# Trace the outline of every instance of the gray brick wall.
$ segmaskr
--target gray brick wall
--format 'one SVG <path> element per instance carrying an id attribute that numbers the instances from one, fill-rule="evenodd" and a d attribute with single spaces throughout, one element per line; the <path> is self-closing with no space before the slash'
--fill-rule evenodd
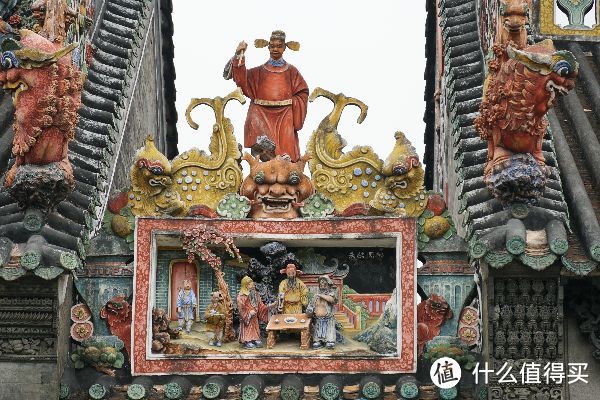
<path id="1" fill-rule="evenodd" d="M 156 288 L 156 307 L 168 310 L 169 273 L 169 265 L 172 260 L 185 258 L 185 253 L 182 251 L 159 251 L 157 259 L 158 265 L 157 265 Z"/>
<path id="2" fill-rule="evenodd" d="M 210 302 L 210 294 L 214 289 L 215 283 L 214 274 L 211 268 L 206 264 L 201 264 L 200 271 L 200 279 L 198 299 L 199 313 L 202 320 L 204 319 L 204 313 L 206 309 Z"/>
<path id="3" fill-rule="evenodd" d="M 157 56 L 154 43 L 157 37 L 153 30 L 149 33 L 143 59 L 132 100 L 126 126 L 124 130 L 124 136 L 117 161 L 115 165 L 114 176 L 112 191 L 130 186 L 130 169 L 137 149 L 143 147 L 147 136 L 151 135 L 155 140 L 155 145 L 160 149 L 160 144 L 162 140 L 157 138 L 161 134 L 158 130 L 158 112 L 156 96 L 157 91 L 156 84 L 156 71 L 155 60 Z M 132 87 L 134 83 L 132 79 L 130 83 Z"/>
<path id="4" fill-rule="evenodd" d="M 54 399 L 58 398 L 59 381 L 57 365 L 53 363 L 4 362 L 0 362 L 0 396 L 0 400 L 18 399 L 37 400 L 41 400 Z"/>
<path id="5" fill-rule="evenodd" d="M 239 269 L 229 266 L 225 266 L 224 271 L 225 277 L 225 281 L 227 282 L 232 299 L 235 305 L 237 295 L 240 288 L 240 284 L 237 280 L 236 276 Z"/>

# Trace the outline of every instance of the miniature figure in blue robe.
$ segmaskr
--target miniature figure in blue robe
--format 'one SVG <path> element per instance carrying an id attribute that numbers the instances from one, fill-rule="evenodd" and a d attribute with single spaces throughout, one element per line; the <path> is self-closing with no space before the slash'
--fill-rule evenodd
<path id="1" fill-rule="evenodd" d="M 192 325 L 195 319 L 195 312 L 197 304 L 195 295 L 191 287 L 191 280 L 183 280 L 183 289 L 180 289 L 177 300 L 178 328 L 180 332 L 185 325 L 186 334 L 190 334 Z"/>

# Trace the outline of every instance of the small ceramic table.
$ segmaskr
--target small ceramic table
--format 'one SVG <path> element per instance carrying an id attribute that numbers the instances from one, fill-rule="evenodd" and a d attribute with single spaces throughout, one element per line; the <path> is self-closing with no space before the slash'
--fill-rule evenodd
<path id="1" fill-rule="evenodd" d="M 273 348 L 276 342 L 277 335 L 279 331 L 284 331 L 289 330 L 300 331 L 300 349 L 305 350 L 309 349 L 310 339 L 310 327 L 311 319 L 305 314 L 276 314 L 271 317 L 266 328 L 268 334 L 267 339 L 267 348 L 269 349 Z"/>

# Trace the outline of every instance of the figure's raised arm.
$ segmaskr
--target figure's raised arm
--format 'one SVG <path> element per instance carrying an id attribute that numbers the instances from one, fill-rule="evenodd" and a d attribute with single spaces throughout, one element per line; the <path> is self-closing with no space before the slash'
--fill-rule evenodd
<path id="1" fill-rule="evenodd" d="M 241 41 L 238 45 L 236 49 L 235 54 L 237 56 L 243 57 L 248 45 L 245 41 Z"/>
<path id="2" fill-rule="evenodd" d="M 331 295 L 325 294 L 317 294 L 317 296 L 318 296 L 325 301 L 331 304 L 335 303 L 336 301 L 335 297 Z"/>
<path id="3" fill-rule="evenodd" d="M 241 88 L 243 92 L 246 97 L 253 98 L 250 88 L 248 84 L 248 72 L 245 65 L 245 52 L 248 46 L 246 42 L 242 41 L 237 46 L 235 54 L 233 58 L 232 69 L 232 73 L 234 82 Z"/>

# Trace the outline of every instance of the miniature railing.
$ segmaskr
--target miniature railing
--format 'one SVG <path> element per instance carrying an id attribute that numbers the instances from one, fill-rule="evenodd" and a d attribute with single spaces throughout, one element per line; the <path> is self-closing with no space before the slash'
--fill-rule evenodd
<path id="1" fill-rule="evenodd" d="M 376 317 L 382 314 L 385 308 L 386 302 L 390 300 L 391 294 L 357 294 L 346 294 L 345 296 L 350 299 L 356 303 L 361 303 L 367 308 L 370 317 Z"/>
<path id="2" fill-rule="evenodd" d="M 360 306 L 356 306 L 356 307 L 355 311 L 345 305 L 342 305 L 340 311 L 347 316 L 348 320 L 355 330 L 360 330 L 361 328 L 361 315 Z"/>

